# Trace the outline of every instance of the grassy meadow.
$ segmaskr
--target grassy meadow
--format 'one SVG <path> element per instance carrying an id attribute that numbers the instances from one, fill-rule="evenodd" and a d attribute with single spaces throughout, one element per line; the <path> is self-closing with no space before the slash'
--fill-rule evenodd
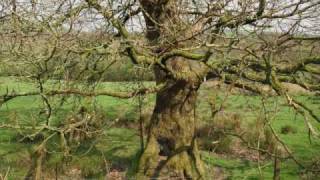
<path id="1" fill-rule="evenodd" d="M 124 99 L 102 96 L 94 98 L 80 98 L 74 97 L 68 100 L 62 105 L 58 105 L 60 101 L 53 99 L 55 109 L 52 115 L 52 125 L 58 124 L 65 119 L 68 114 L 76 108 L 74 104 L 92 105 L 92 103 L 104 113 L 105 119 L 110 125 L 105 128 L 102 134 L 93 142 L 88 142 L 73 152 L 72 160 L 62 166 L 67 166 L 80 171 L 82 175 L 88 179 L 104 179 L 107 171 L 117 170 L 121 173 L 127 172 L 127 177 L 130 178 L 130 172 L 136 161 L 136 155 L 139 151 L 140 146 L 137 126 L 123 126 L 116 123 L 125 121 L 129 124 L 138 124 L 139 114 L 138 98 Z M 210 103 L 214 98 L 214 103 L 218 108 L 223 103 L 223 112 L 227 114 L 233 113 L 239 116 L 241 126 L 248 132 L 255 130 L 254 122 L 267 114 L 270 119 L 270 124 L 275 130 L 281 139 L 291 150 L 296 159 L 306 167 L 311 167 L 314 162 L 320 159 L 320 140 L 309 135 L 304 119 L 288 106 L 282 97 L 264 97 L 240 93 L 235 90 L 224 88 L 219 89 L 206 82 L 200 89 L 197 110 L 197 116 L 201 125 L 209 125 L 214 121 L 211 117 Z M 272 179 L 273 173 L 273 160 L 269 158 L 246 158 L 252 151 L 240 149 L 238 151 L 246 151 L 244 156 L 238 156 L 233 148 L 232 153 L 218 153 L 213 150 L 202 149 L 202 157 L 208 169 L 208 173 L 221 174 L 221 179 Z M 14 130 L 9 128 L 0 128 L 0 174 L 9 173 L 9 179 L 23 179 L 30 165 L 30 152 L 36 147 L 36 143 L 21 141 L 21 134 L 26 135 L 29 131 L 25 129 Z M 43 105 L 40 97 L 35 96 L 17 98 L 5 104 L 0 107 L 0 124 L 8 124 L 23 125 L 34 128 L 39 125 L 44 123 L 39 115 L 39 110 Z M 284 159 L 281 165 L 281 179 L 318 179 L 315 175 L 307 172 L 304 168 L 298 165 L 291 159 Z M 36 84 L 22 79 L 0 77 L 0 96 L 8 91 L 25 92 L 36 90 Z M 56 145 L 52 142 L 53 151 L 49 152 L 50 156 L 46 160 L 46 167 L 53 173 L 61 168 L 60 160 L 64 158 L 62 153 L 54 150 Z M 117 82 L 103 82 L 96 88 L 100 89 L 129 90 L 141 85 L 135 83 Z M 320 98 L 310 95 L 294 95 L 301 101 L 305 103 L 320 116 Z M 156 95 L 148 95 L 143 100 L 143 111 L 150 114 Z M 46 88 L 58 88 L 61 84 L 53 81 L 46 84 Z M 295 132 L 282 133 L 285 126 L 292 128 Z M 320 124 L 310 120 L 316 130 L 320 129 Z M 233 146 L 237 138 L 232 136 L 229 146 Z M 153 82 L 146 82 L 141 84 L 147 86 L 153 85 Z M 267 109 L 265 113 L 262 102 Z"/>

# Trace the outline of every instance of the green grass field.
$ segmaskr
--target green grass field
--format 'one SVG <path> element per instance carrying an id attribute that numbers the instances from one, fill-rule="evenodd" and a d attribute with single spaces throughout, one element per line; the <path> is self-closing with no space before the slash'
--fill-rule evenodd
<path id="1" fill-rule="evenodd" d="M 95 146 L 93 148 L 84 146 L 75 152 L 69 165 L 81 169 L 82 173 L 90 179 L 104 179 L 105 162 L 111 163 L 108 165 L 123 168 L 128 168 L 133 166 L 136 160 L 135 156 L 139 150 L 139 139 L 138 134 L 135 129 L 114 127 L 104 129 L 103 136 L 99 138 L 94 142 L 88 143 Z M 313 138 L 309 142 L 308 131 L 302 116 L 296 114 L 294 110 L 287 106 L 283 98 L 279 97 L 264 98 L 270 114 L 273 118 L 271 123 L 281 138 L 288 146 L 292 151 L 294 155 L 304 166 L 309 167 L 315 160 L 320 159 L 320 139 Z M 238 93 L 228 93 L 217 90 L 204 85 L 200 90 L 199 100 L 197 110 L 198 117 L 202 121 L 208 121 L 211 115 L 208 100 L 213 95 L 217 96 L 216 104 L 224 103 L 225 111 L 237 113 L 241 115 L 241 121 L 246 122 L 250 122 L 260 117 L 262 113 L 262 97 L 256 96 L 243 95 Z M 30 164 L 29 153 L 36 144 L 21 142 L 17 137 L 19 133 L 25 133 L 24 129 L 20 131 L 4 128 L 0 130 L 0 173 L 3 174 L 9 169 L 9 179 L 22 179 L 27 172 Z M 259 167 L 257 162 L 226 155 L 219 155 L 213 152 L 203 151 L 202 157 L 208 167 L 220 167 L 229 179 L 272 179 L 273 173 L 273 164 L 272 160 L 267 160 L 260 163 L 261 173 L 259 173 Z M 124 119 L 130 121 L 135 121 L 139 118 L 137 98 L 125 100 L 111 97 L 99 97 L 92 99 L 80 99 L 74 98 L 62 106 L 53 114 L 52 123 L 57 123 L 62 120 L 69 111 L 74 110 L 73 102 L 86 104 L 94 102 L 100 109 L 103 109 L 108 121 L 112 121 L 118 118 Z M 0 108 L 0 124 L 20 124 L 34 127 L 44 122 L 36 118 L 40 109 L 43 105 L 39 97 L 35 96 L 29 97 L 20 97 L 15 99 L 4 105 Z M 36 84 L 13 78 L 6 78 L 2 77 L 0 80 L 0 95 L 4 94 L 8 89 L 10 91 L 14 89 L 18 92 L 25 92 L 36 90 Z M 289 159 L 282 162 L 281 175 L 282 179 L 301 179 L 304 177 L 308 179 L 306 175 L 302 176 L 305 170 L 293 161 Z M 317 115 L 320 115 L 320 99 L 315 97 L 300 95 L 296 97 L 301 101 L 305 103 L 315 111 Z M 113 83 L 103 83 L 97 88 L 119 90 L 135 88 L 136 84 L 120 82 L 122 83 L 111 82 Z M 46 165 L 48 169 L 55 167 L 62 158 L 62 154 L 51 152 Z M 286 125 L 289 125 L 295 128 L 298 133 L 280 134 L 281 128 Z M 150 95 L 144 99 L 144 106 L 149 108 L 153 106 L 155 97 L 154 95 Z M 49 82 L 46 88 L 51 88 L 55 86 L 55 82 Z M 312 120 L 314 127 L 318 130 L 320 125 Z M 152 82 L 147 82 L 146 86 L 152 85 Z"/>

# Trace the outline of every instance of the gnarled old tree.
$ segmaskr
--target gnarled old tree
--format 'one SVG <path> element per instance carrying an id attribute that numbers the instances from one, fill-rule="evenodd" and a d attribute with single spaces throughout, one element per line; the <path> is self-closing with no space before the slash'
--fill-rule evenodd
<path id="1" fill-rule="evenodd" d="M 61 17 L 50 16 L 47 23 L 40 24 L 46 27 L 38 31 L 49 32 L 57 38 L 53 47 L 59 47 L 48 53 L 47 61 L 63 50 L 58 44 L 63 39 L 65 31 L 71 33 L 85 30 L 76 27 L 65 30 L 65 26 L 76 17 L 85 14 L 94 14 L 102 16 L 94 20 L 109 26 L 113 33 L 108 34 L 111 40 L 120 40 L 122 45 L 120 54 L 129 57 L 132 63 L 147 67 L 152 66 L 156 80 L 157 86 L 153 88 L 142 89 L 134 92 L 112 92 L 106 91 L 85 93 L 75 89 L 52 90 L 20 94 L 16 93 L 3 95 L 3 103 L 19 96 L 38 95 L 47 96 L 75 94 L 83 96 L 94 96 L 103 95 L 124 98 L 130 98 L 136 95 L 157 92 L 156 104 L 149 124 L 147 128 L 147 140 L 140 157 L 137 173 L 137 178 L 155 178 L 165 174 L 171 177 L 180 177 L 190 179 L 205 179 L 205 169 L 201 161 L 196 139 L 195 132 L 197 125 L 195 110 L 198 89 L 206 76 L 219 79 L 223 82 L 261 94 L 268 94 L 259 85 L 268 85 L 279 95 L 285 96 L 291 106 L 304 116 L 309 116 L 320 122 L 319 116 L 315 115 L 310 109 L 290 96 L 281 82 L 288 82 L 297 84 L 311 91 L 319 91 L 319 73 L 320 55 L 318 10 L 320 6 L 320 0 L 299 0 L 289 1 L 267 0 L 226 0 L 222 1 L 206 0 L 137 0 L 115 1 L 85 0 L 74 2 Z M 97 46 L 89 45 L 90 49 L 75 50 L 71 47 L 68 53 L 77 53 L 81 55 L 102 49 L 107 47 L 109 42 L 105 44 L 103 42 Z M 23 19 L 23 15 L 18 13 L 15 6 L 12 11 L 13 20 L 17 23 L 31 22 L 31 19 Z M 141 33 L 145 35 L 146 40 L 137 38 Z M 86 31 L 95 31 L 87 27 Z M 21 12 L 26 12 L 30 9 L 25 9 Z M 0 18 L 5 19 L 9 14 Z"/>
<path id="2" fill-rule="evenodd" d="M 140 58 L 138 48 L 134 43 L 128 43 L 127 52 L 133 63 L 145 63 L 141 58 L 146 58 L 153 63 L 157 84 L 166 83 L 165 87 L 157 93 L 156 105 L 148 129 L 147 144 L 140 158 L 138 177 L 157 177 L 164 172 L 174 176 L 196 179 L 204 178 L 204 170 L 200 158 L 195 137 L 196 121 L 194 113 L 197 95 L 197 91 L 209 69 L 214 72 L 216 77 L 222 77 L 221 71 L 226 71 L 225 81 L 234 81 L 233 75 L 237 74 L 236 78 L 243 76 L 248 79 L 242 72 L 233 69 L 243 63 L 250 63 L 250 67 L 255 67 L 254 62 L 262 66 L 253 70 L 266 72 L 259 82 L 270 84 L 279 95 L 287 93 L 282 89 L 276 74 L 281 73 L 295 73 L 301 65 L 274 67 L 272 60 L 275 51 L 281 51 L 280 46 L 293 38 L 292 30 L 306 17 L 305 13 L 315 10 L 319 5 L 319 1 L 306 2 L 298 1 L 293 3 L 261 0 L 257 1 L 197 1 L 153 0 L 140 0 L 138 7 L 142 11 L 145 23 L 145 35 L 148 41 L 150 49 L 147 53 L 142 53 Z M 255 49 L 251 49 L 244 44 L 242 51 L 247 51 L 249 54 L 242 55 L 238 54 L 240 60 L 234 60 L 228 68 L 226 60 L 214 68 L 209 68 L 208 62 L 212 55 L 216 53 L 212 47 L 219 46 L 220 42 L 228 31 L 240 31 L 243 26 L 253 26 L 252 32 L 261 33 L 268 25 L 272 26 L 272 19 L 280 19 L 300 16 L 299 21 L 293 20 L 295 25 L 285 27 L 285 33 L 273 44 L 266 43 L 266 47 L 260 47 L 261 54 Z M 130 41 L 130 35 L 125 29 L 125 25 L 114 17 L 111 13 L 96 1 L 87 0 L 89 7 L 93 7 L 102 13 L 106 19 L 111 21 L 123 37 Z M 221 45 L 232 50 L 235 44 L 239 45 L 241 36 L 246 36 L 243 32 L 229 41 L 228 45 Z M 319 57 L 308 59 L 302 64 L 319 63 Z M 258 58 L 252 61 L 248 61 L 251 57 Z M 300 105 L 293 101 L 295 107 Z M 239 86 L 246 86 L 239 82 Z M 226 67 L 219 69 L 221 65 Z"/>

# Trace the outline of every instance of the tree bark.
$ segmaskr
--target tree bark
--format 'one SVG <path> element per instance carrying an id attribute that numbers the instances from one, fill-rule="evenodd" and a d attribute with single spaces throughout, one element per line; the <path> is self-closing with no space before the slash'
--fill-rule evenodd
<path id="1" fill-rule="evenodd" d="M 197 95 L 197 91 L 202 81 L 195 81 L 183 79 L 179 80 L 170 79 L 167 88 L 157 94 L 156 103 L 150 123 L 148 127 L 148 134 L 146 146 L 140 158 L 138 169 L 138 179 L 165 177 L 171 178 L 176 177 L 187 179 L 202 179 L 204 172 L 202 163 L 200 157 L 195 136 L 196 123 L 195 110 Z M 159 83 L 165 80 L 168 81 L 163 74 L 160 69 L 156 68 L 155 72 L 157 81 Z"/>
<path id="2" fill-rule="evenodd" d="M 138 166 L 137 179 L 144 179 L 161 177 L 170 178 L 195 179 L 203 179 L 204 170 L 200 157 L 195 136 L 196 123 L 195 110 L 197 95 L 197 91 L 203 79 L 206 67 L 202 63 L 178 57 L 173 57 L 165 62 L 166 71 L 159 66 L 155 65 L 154 70 L 157 84 L 165 82 L 168 85 L 163 90 L 157 93 L 156 100 L 156 104 L 149 124 L 147 128 L 147 140 L 146 145 L 140 157 Z M 156 47 L 153 53 L 160 53 L 165 49 L 168 44 L 174 44 L 174 40 L 178 37 L 172 37 L 172 32 L 178 29 L 177 25 L 180 20 L 177 14 L 178 1 L 170 0 L 140 0 L 143 10 L 147 29 L 146 36 L 151 46 Z M 176 48 L 178 48 L 179 44 L 175 44 Z"/>

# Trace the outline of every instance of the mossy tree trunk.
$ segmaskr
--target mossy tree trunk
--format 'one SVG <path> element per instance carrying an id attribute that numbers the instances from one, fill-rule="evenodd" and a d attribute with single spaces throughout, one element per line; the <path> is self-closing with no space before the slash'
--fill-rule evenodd
<path id="1" fill-rule="evenodd" d="M 172 178 L 176 177 L 188 179 L 203 179 L 204 170 L 200 158 L 195 137 L 196 122 L 195 111 L 197 92 L 200 86 L 205 73 L 205 66 L 200 62 L 190 60 L 180 57 L 172 57 L 165 62 L 165 68 L 155 65 L 154 70 L 157 83 L 167 83 L 166 88 L 157 93 L 156 104 L 149 124 L 147 128 L 147 142 L 139 160 L 137 179 L 142 179 L 162 177 Z M 178 7 L 177 1 L 173 0 L 139 0 L 144 10 L 144 15 L 147 29 L 146 36 L 149 41 L 151 46 L 155 47 L 154 52 L 160 54 L 164 51 L 168 50 L 174 44 L 176 38 L 173 32 L 177 31 L 180 27 L 177 24 L 182 21 L 178 15 L 177 17 Z M 179 48 L 181 44 L 177 44 L 172 48 Z"/>
<path id="2" fill-rule="evenodd" d="M 158 93 L 156 99 L 156 105 L 148 129 L 148 137 L 145 149 L 140 159 L 138 176 L 142 179 L 143 178 L 150 177 L 155 178 L 160 176 L 177 177 L 192 179 L 201 179 L 203 173 L 203 169 L 200 158 L 195 137 L 196 122 L 195 113 L 195 108 L 197 96 L 197 91 L 200 84 L 199 82 L 189 82 L 185 80 L 178 80 L 174 81 L 171 81 L 166 89 Z M 163 79 L 157 79 L 160 81 Z"/>

